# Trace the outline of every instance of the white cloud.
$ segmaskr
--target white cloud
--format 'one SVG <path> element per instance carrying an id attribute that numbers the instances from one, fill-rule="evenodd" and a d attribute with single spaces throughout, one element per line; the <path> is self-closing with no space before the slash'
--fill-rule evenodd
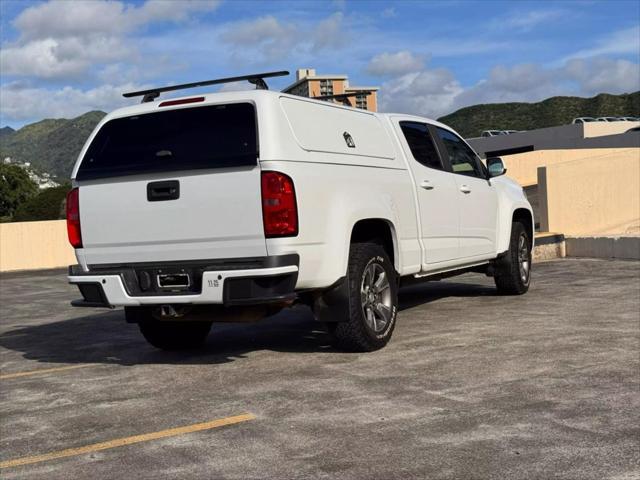
<path id="1" fill-rule="evenodd" d="M 412 72 L 418 72 L 424 68 L 425 61 L 423 57 L 412 53 L 408 51 L 401 51 L 394 53 L 382 53 L 373 57 L 370 61 L 367 67 L 368 73 L 375 76 L 389 76 L 400 75 Z"/>
<path id="2" fill-rule="evenodd" d="M 347 46 L 348 32 L 345 31 L 343 24 L 344 16 L 342 12 L 337 12 L 314 24 L 305 24 L 282 21 L 270 15 L 261 17 L 251 20 L 231 23 L 226 26 L 224 31 L 220 36 L 221 41 L 233 47 L 232 55 L 240 63 L 255 62 L 255 59 L 261 59 L 256 63 L 266 63 L 286 60 L 292 54 L 298 52 L 303 55 L 316 54 L 320 51 L 328 49 L 337 49 Z"/>
<path id="3" fill-rule="evenodd" d="M 466 89 L 457 96 L 453 105 L 456 109 L 466 106 L 477 104 L 515 102 L 535 102 L 558 94 L 567 93 L 556 82 L 556 72 L 546 70 L 536 64 L 524 64 L 511 67 L 499 65 L 491 69 L 488 78 L 480 81 L 476 84 Z"/>
<path id="4" fill-rule="evenodd" d="M 183 21 L 196 12 L 215 9 L 219 1 L 202 1 L 150 0 L 137 7 L 117 1 L 110 2 L 102 0 L 57 1 L 53 0 L 27 8 L 12 22 L 21 34 L 16 42 L 1 45 L 0 64 L 4 75 L 46 78 L 70 78 L 79 77 L 94 65 L 119 60 L 133 60 L 137 54 L 136 44 L 127 37 L 136 29 L 154 22 L 170 22 Z"/>
<path id="5" fill-rule="evenodd" d="M 384 9 L 379 15 L 383 18 L 395 18 L 397 15 L 395 8 L 391 7 Z"/>
<path id="6" fill-rule="evenodd" d="M 125 59 L 133 53 L 119 38 L 114 37 L 96 36 L 87 41 L 75 37 L 67 38 L 62 40 L 50 38 L 33 40 L 21 46 L 4 48 L 0 53 L 0 64 L 4 75 L 29 76 L 44 78 L 69 77 L 78 76 L 87 70 L 92 64 Z"/>
<path id="7" fill-rule="evenodd" d="M 567 13 L 565 11 L 558 9 L 549 9 L 547 10 L 534 10 L 526 12 L 519 12 L 516 14 L 512 14 L 503 18 L 499 18 L 492 22 L 491 21 L 490 27 L 494 29 L 505 29 L 518 30 L 522 32 L 526 32 L 531 30 L 539 25 L 548 23 L 561 18 Z"/>
<path id="8" fill-rule="evenodd" d="M 387 112 L 397 112 L 417 114 L 435 118 L 449 112 L 455 99 L 463 90 L 459 83 L 450 71 L 442 68 L 436 69 L 426 69 L 420 72 L 406 74 L 386 82 L 382 85 L 380 93 L 380 110 Z"/>
<path id="9" fill-rule="evenodd" d="M 604 92 L 617 94 L 618 93 L 631 93 L 640 90 L 640 65 L 626 60 L 616 60 L 605 58 L 596 58 L 591 60 L 585 59 L 576 59 L 569 61 L 562 70 L 567 77 L 577 82 L 581 85 L 581 92 L 586 95 L 593 95 Z"/>
<path id="10" fill-rule="evenodd" d="M 497 66 L 492 69 L 488 78 L 468 89 L 457 99 L 457 104 L 464 106 L 479 103 L 526 101 L 538 101 L 556 95 L 594 96 L 600 93 L 609 93 L 613 94 L 630 93 L 640 89 L 640 65 L 621 59 L 594 58 L 596 59 L 576 59 L 556 68 L 548 68 L 533 64 L 524 64 L 511 67 Z"/>
<path id="11" fill-rule="evenodd" d="M 295 47 L 300 33 L 294 24 L 286 23 L 280 21 L 272 16 L 264 16 L 254 20 L 238 22 L 230 25 L 227 29 L 221 36 L 221 40 L 243 51 L 253 50 L 257 50 L 263 54 L 266 60 L 273 61 L 281 60 L 284 57 Z"/>
<path id="12" fill-rule="evenodd" d="M 318 23 L 313 33 L 313 43 L 312 50 L 316 51 L 326 49 L 343 46 L 348 40 L 348 36 L 344 30 L 343 32 L 343 24 L 344 14 L 341 12 L 337 12 Z"/>
<path id="13" fill-rule="evenodd" d="M 229 43 L 240 46 L 249 46 L 264 42 L 280 41 L 289 38 L 296 29 L 294 25 L 282 23 L 273 16 L 264 16 L 253 20 L 241 22 L 231 25 L 227 32 L 222 35 L 222 39 Z"/>
<path id="14" fill-rule="evenodd" d="M 589 97 L 602 93 L 630 93 L 640 89 L 640 65 L 626 60 L 602 58 L 593 59 L 575 59 L 559 67 L 546 67 L 536 64 L 522 64 L 511 66 L 498 65 L 492 68 L 487 78 L 465 88 L 458 82 L 451 71 L 441 68 L 425 68 L 417 72 L 398 75 L 382 84 L 380 92 L 380 111 L 413 113 L 436 118 L 466 106 L 487 103 L 522 102 L 534 102 L 558 95 L 573 95 Z"/>
<path id="15" fill-rule="evenodd" d="M 571 54 L 562 59 L 559 63 L 563 63 L 570 59 L 579 58 L 587 58 L 606 55 L 634 55 L 637 59 L 640 52 L 640 24 L 636 26 L 614 32 L 597 41 L 591 48 L 582 49 Z"/>
<path id="16" fill-rule="evenodd" d="M 23 39 L 78 36 L 93 35 L 97 33 L 112 34 L 133 29 L 152 22 L 168 21 L 173 22 L 186 20 L 192 13 L 216 9 L 220 1 L 166 0 L 148 0 L 138 7 L 119 1 L 91 0 L 76 0 L 72 1 L 50 0 L 50 1 L 27 8 L 15 19 L 14 25 L 20 32 Z"/>
<path id="17" fill-rule="evenodd" d="M 121 93 L 150 87 L 147 85 L 139 85 L 130 83 L 119 85 L 104 85 L 86 90 L 68 87 L 57 90 L 31 87 L 16 83 L 11 83 L 0 86 L 0 101 L 2 105 L 2 123 L 8 118 L 19 121 L 46 118 L 50 118 L 55 111 L 55 118 L 71 118 L 92 110 L 109 110 L 117 107 L 131 104 L 133 100 L 123 98 Z"/>
<path id="18" fill-rule="evenodd" d="M 473 39 L 463 39 L 459 38 L 451 39 L 442 39 L 426 40 L 420 45 L 421 51 L 430 52 L 432 57 L 443 57 L 466 56 L 491 52 L 499 52 L 505 49 L 518 49 L 517 41 L 511 39 L 491 40 L 486 40 L 486 38 L 478 37 Z"/>

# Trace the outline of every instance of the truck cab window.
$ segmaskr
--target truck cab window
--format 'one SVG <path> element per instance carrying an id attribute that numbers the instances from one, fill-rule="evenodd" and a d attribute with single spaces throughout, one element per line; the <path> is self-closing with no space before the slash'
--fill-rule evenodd
<path id="1" fill-rule="evenodd" d="M 406 122 L 400 122 L 400 126 L 415 160 L 427 167 L 436 169 L 443 170 L 442 164 L 426 124 L 415 122 Z"/>
<path id="2" fill-rule="evenodd" d="M 437 128 L 438 135 L 442 141 L 446 149 L 448 155 L 452 170 L 455 173 L 473 177 L 485 178 L 479 161 L 475 153 L 466 144 L 461 138 L 449 131 L 441 128 Z"/>

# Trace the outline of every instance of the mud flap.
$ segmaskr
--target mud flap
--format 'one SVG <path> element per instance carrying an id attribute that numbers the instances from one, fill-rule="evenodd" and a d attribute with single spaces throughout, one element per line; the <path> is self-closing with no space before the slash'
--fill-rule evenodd
<path id="1" fill-rule="evenodd" d="M 313 305 L 313 311 L 317 321 L 329 323 L 344 322 L 349 320 L 350 312 L 350 299 L 348 281 L 346 276 L 340 279 L 315 299 Z"/>

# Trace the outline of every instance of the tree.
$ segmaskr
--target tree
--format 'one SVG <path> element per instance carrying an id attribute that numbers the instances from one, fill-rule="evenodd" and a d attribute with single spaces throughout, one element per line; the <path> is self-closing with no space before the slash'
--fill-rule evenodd
<path id="1" fill-rule="evenodd" d="M 69 184 L 50 188 L 41 191 L 35 196 L 27 200 L 18 206 L 13 217 L 13 221 L 29 221 L 48 220 L 65 219 L 65 214 L 63 206 L 66 199 L 66 194 L 71 188 Z"/>
<path id="2" fill-rule="evenodd" d="M 20 204 L 37 194 L 38 190 L 37 184 L 30 179 L 26 171 L 20 166 L 1 163 L 0 166 L 0 217 L 10 217 L 13 215 Z"/>

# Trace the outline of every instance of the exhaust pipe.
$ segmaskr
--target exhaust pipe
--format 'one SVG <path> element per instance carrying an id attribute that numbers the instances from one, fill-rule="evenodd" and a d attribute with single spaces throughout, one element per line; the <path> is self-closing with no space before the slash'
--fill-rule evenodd
<path id="1" fill-rule="evenodd" d="M 182 316 L 170 305 L 161 305 L 160 308 L 160 314 L 161 318 L 176 318 Z"/>

